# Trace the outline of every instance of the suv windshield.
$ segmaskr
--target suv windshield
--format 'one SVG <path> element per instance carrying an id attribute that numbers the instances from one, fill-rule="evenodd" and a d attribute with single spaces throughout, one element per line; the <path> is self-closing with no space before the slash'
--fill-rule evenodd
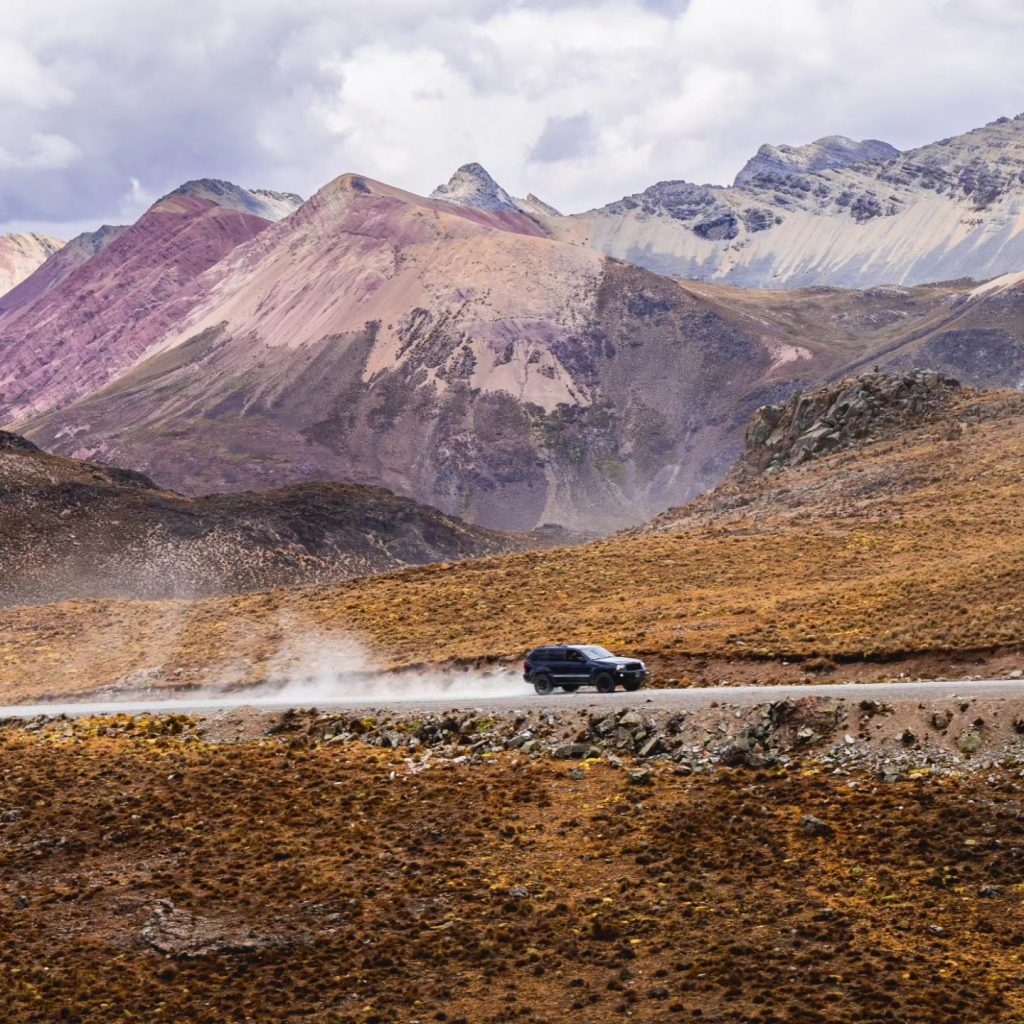
<path id="1" fill-rule="evenodd" d="M 600 646 L 584 646 L 577 649 L 591 659 L 598 660 L 615 657 L 612 653 Z"/>

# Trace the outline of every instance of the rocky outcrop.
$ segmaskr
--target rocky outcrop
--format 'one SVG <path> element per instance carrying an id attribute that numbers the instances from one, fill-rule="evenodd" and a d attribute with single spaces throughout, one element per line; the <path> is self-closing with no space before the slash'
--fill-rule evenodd
<path id="1" fill-rule="evenodd" d="M 786 175 L 839 169 L 862 163 L 875 163 L 896 159 L 900 151 L 886 142 L 875 140 L 856 141 L 840 135 L 822 137 L 806 146 L 772 145 L 768 144 L 761 146 L 757 153 L 737 174 L 733 185 L 739 186 L 753 183 L 758 180 L 773 180 Z"/>
<path id="2" fill-rule="evenodd" d="M 758 410 L 746 431 L 744 454 L 734 470 L 740 476 L 774 472 L 824 456 L 836 451 L 902 433 L 938 416 L 961 390 L 958 381 L 929 370 L 905 374 L 870 373 L 811 391 L 797 393 L 783 404 L 765 406 Z"/>
<path id="3" fill-rule="evenodd" d="M 521 199 L 514 198 L 500 186 L 480 164 L 475 162 L 460 166 L 447 183 L 439 186 L 431 193 L 430 198 L 465 207 L 492 211 L 521 212 L 533 217 L 546 218 L 559 218 L 563 216 L 558 210 L 532 193 Z"/>
<path id="4" fill-rule="evenodd" d="M 10 452 L 29 453 L 34 453 L 41 452 L 39 448 L 27 439 L 15 433 L 0 430 L 0 453 Z"/>
<path id="5" fill-rule="evenodd" d="M 439 185 L 431 194 L 430 198 L 443 200 L 456 205 L 494 211 L 515 211 L 519 208 L 512 198 L 491 176 L 479 163 L 473 162 L 459 167 L 446 184 Z"/>

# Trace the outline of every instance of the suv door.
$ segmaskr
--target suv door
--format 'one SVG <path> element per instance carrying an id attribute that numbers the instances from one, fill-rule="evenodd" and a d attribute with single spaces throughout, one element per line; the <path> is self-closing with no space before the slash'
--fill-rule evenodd
<path id="1" fill-rule="evenodd" d="M 588 663 L 585 657 L 580 651 L 572 649 L 566 649 L 566 674 L 565 678 L 573 682 L 584 682 L 589 680 L 590 673 Z"/>
<path id="2" fill-rule="evenodd" d="M 569 668 L 566 658 L 566 652 L 565 648 L 549 648 L 547 651 L 547 662 L 544 667 L 555 682 L 560 682 L 566 679 Z"/>

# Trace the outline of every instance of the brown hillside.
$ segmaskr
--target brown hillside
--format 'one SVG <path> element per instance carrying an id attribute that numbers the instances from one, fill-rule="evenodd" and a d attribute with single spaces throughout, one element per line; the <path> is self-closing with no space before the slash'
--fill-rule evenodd
<path id="1" fill-rule="evenodd" d="M 546 544 L 548 537 L 503 534 L 475 527 L 378 487 L 319 481 L 268 491 L 189 497 L 161 488 L 140 473 L 45 453 L 17 435 L 0 431 L 0 605 L 48 602 L 76 597 L 198 597 L 306 583 L 334 581 L 430 562 L 496 554 Z"/>
<path id="2" fill-rule="evenodd" d="M 638 653 L 652 663 L 660 679 L 714 680 L 735 671 L 766 681 L 792 676 L 784 662 L 810 660 L 810 664 L 927 658 L 929 671 L 967 673 L 964 654 L 1024 644 L 1024 511 L 1020 499 L 1024 470 L 1024 397 L 1015 393 L 950 389 L 944 401 L 894 434 L 739 484 L 734 479 L 694 504 L 655 521 L 647 531 L 579 547 L 419 568 L 349 583 L 184 604 L 98 602 L 6 611 L 0 619 L 2 682 L 9 699 L 113 685 L 135 671 L 159 664 L 177 682 L 224 681 L 227 658 L 233 682 L 265 680 L 281 644 L 308 628 L 349 634 L 372 646 L 383 666 L 518 658 L 528 646 L 552 638 L 584 639 Z"/>

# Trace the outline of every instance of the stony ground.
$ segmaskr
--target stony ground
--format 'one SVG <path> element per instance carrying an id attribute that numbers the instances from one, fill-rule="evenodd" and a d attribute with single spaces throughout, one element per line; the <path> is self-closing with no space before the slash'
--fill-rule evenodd
<path id="1" fill-rule="evenodd" d="M 1019 1021 L 1024 1008 L 1019 986 L 1024 942 L 1024 767 L 1010 706 L 931 709 L 813 704 L 749 709 L 741 722 L 730 707 L 688 724 L 646 720 L 641 709 L 586 721 L 481 719 L 359 720 L 313 713 L 227 716 L 206 722 L 177 718 L 36 722 L 0 729 L 0 975 L 5 1021 L 324 1022 L 696 1021 L 719 1024 Z M 666 736 L 666 749 L 645 759 L 631 756 L 615 737 L 622 730 Z M 716 738 L 697 759 L 668 750 L 682 734 L 688 747 L 698 728 Z M 758 740 L 734 756 L 724 756 L 751 727 L 766 726 Z M 985 735 L 981 747 L 963 753 L 958 737 L 973 730 Z M 901 750 L 927 756 L 884 771 Z M 586 736 L 587 751 L 566 751 L 574 733 Z M 855 728 L 854 745 L 835 732 Z"/>

